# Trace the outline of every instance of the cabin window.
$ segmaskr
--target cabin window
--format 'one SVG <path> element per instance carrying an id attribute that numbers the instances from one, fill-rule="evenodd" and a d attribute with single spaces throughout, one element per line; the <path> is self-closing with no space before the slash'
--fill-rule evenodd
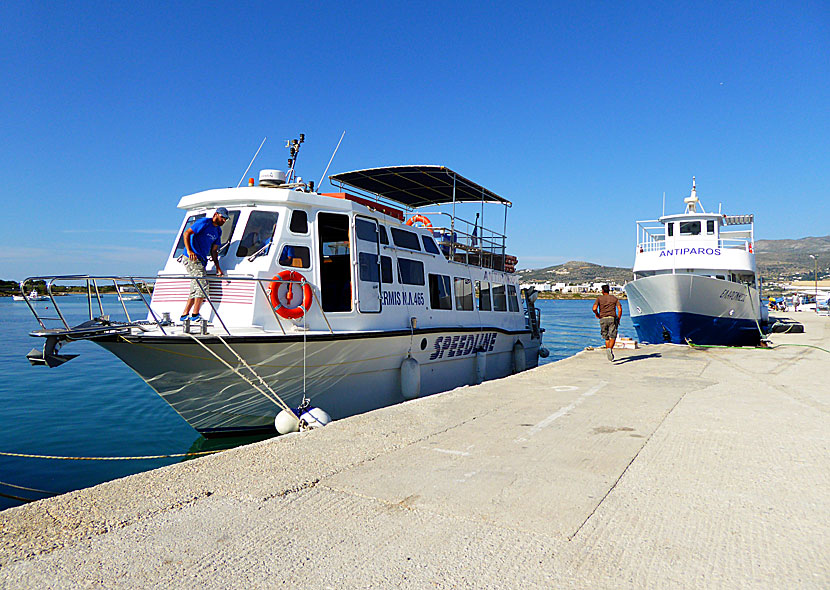
<path id="1" fill-rule="evenodd" d="M 392 261 L 391 257 L 385 256 L 381 256 L 381 279 L 383 283 L 391 284 L 393 282 L 392 265 Z"/>
<path id="2" fill-rule="evenodd" d="M 256 254 L 263 255 L 267 253 L 273 238 L 278 218 L 278 213 L 269 211 L 252 211 L 249 217 L 242 237 L 236 251 L 236 256 L 241 257 L 252 256 Z"/>
<path id="3" fill-rule="evenodd" d="M 413 250 L 420 251 L 421 249 L 417 234 L 413 232 L 408 231 L 397 228 L 391 228 L 393 240 L 396 246 Z"/>
<path id="4" fill-rule="evenodd" d="M 479 311 L 491 311 L 491 295 L 489 282 L 483 281 L 476 281 L 476 293 L 479 305 Z"/>
<path id="5" fill-rule="evenodd" d="M 292 213 L 289 228 L 291 232 L 299 234 L 308 234 L 308 220 L 306 211 L 302 210 L 293 210 Z"/>
<path id="6" fill-rule="evenodd" d="M 715 221 L 713 220 L 707 220 L 707 235 L 714 235 L 715 233 Z"/>
<path id="7" fill-rule="evenodd" d="M 370 222 L 364 219 L 359 218 L 355 220 L 355 227 L 357 236 L 359 239 L 373 243 L 378 243 L 379 239 L 378 235 L 377 226 L 374 222 Z"/>
<path id="8" fill-rule="evenodd" d="M 492 290 L 493 303 L 493 307 L 494 311 L 507 311 L 507 305 L 505 293 L 505 285 L 493 285 Z"/>
<path id="9" fill-rule="evenodd" d="M 519 312 L 519 304 L 516 287 L 513 285 L 507 285 L 507 297 L 509 309 L 510 312 Z"/>
<path id="10" fill-rule="evenodd" d="M 423 240 L 424 249 L 426 252 L 438 255 L 441 254 L 437 246 L 432 238 L 428 236 L 422 235 L 422 242 Z"/>
<path id="11" fill-rule="evenodd" d="M 382 225 L 378 226 L 380 237 L 380 243 L 384 245 L 388 245 L 389 243 L 388 235 L 387 234 L 386 227 Z"/>
<path id="12" fill-rule="evenodd" d="M 701 225 L 700 221 L 695 221 L 691 222 L 680 222 L 680 236 L 690 236 L 699 235 L 701 232 Z"/>
<path id="13" fill-rule="evenodd" d="M 349 226 L 349 216 L 331 213 L 318 213 L 317 224 L 319 236 L 320 276 L 320 286 L 323 312 L 347 312 L 352 310 L 351 260 L 350 255 Z"/>
<path id="14" fill-rule="evenodd" d="M 230 241 L 234 233 L 237 222 L 240 216 L 240 210 L 229 210 L 230 218 L 222 225 L 221 230 L 220 245 L 218 255 L 223 256 L 227 254 L 229 250 Z"/>
<path id="15" fill-rule="evenodd" d="M 403 258 L 398 258 L 399 282 L 402 284 L 423 286 L 425 284 L 424 275 L 424 264 L 419 261 Z"/>
<path id="16" fill-rule="evenodd" d="M 358 256 L 359 270 L 359 277 L 361 281 L 366 281 L 375 283 L 379 283 L 379 274 L 378 259 L 377 255 L 370 253 L 360 252 Z"/>
<path id="17" fill-rule="evenodd" d="M 474 310 L 472 281 L 469 279 L 455 277 L 454 282 L 455 296 L 456 310 L 471 311 Z"/>
<path id="18" fill-rule="evenodd" d="M 674 235 L 674 223 L 671 222 L 667 224 L 667 234 L 670 238 Z"/>
<path id="19" fill-rule="evenodd" d="M 282 249 L 279 260 L 279 264 L 286 267 L 303 268 L 310 268 L 310 250 L 307 246 L 285 245 Z"/>
<path id="20" fill-rule="evenodd" d="M 430 305 L 433 309 L 452 310 L 452 294 L 450 288 L 450 276 L 429 274 L 429 287 Z"/>
<path id="21" fill-rule="evenodd" d="M 182 255 L 185 254 L 186 250 L 184 242 L 184 234 L 197 220 L 205 217 L 204 213 L 199 214 L 191 215 L 187 220 L 180 236 L 175 251 L 174 249 L 173 258 L 177 258 Z"/>

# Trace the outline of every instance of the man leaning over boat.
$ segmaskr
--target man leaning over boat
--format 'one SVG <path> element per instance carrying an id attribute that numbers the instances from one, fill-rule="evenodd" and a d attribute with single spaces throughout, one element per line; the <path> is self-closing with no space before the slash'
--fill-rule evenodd
<path id="1" fill-rule="evenodd" d="M 613 361 L 614 357 L 613 350 L 617 336 L 617 330 L 622 312 L 620 301 L 615 296 L 610 294 L 610 286 L 606 284 L 602 286 L 602 293 L 595 301 L 593 307 L 593 311 L 600 322 L 601 337 L 605 340 L 606 351 L 606 355 L 609 361 Z"/>
<path id="2" fill-rule="evenodd" d="M 198 220 L 184 232 L 184 240 L 187 256 L 184 262 L 188 275 L 192 277 L 189 296 L 180 320 L 185 321 L 192 309 L 191 321 L 201 321 L 200 309 L 204 299 L 204 293 L 198 279 L 206 276 L 207 255 L 213 260 L 218 277 L 224 275 L 219 263 L 218 253 L 221 242 L 221 228 L 230 216 L 225 207 L 219 207 L 211 218 L 203 218 Z"/>

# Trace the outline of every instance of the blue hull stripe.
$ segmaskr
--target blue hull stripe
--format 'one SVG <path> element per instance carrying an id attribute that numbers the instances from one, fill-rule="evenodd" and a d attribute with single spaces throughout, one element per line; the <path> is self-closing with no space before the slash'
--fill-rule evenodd
<path id="1" fill-rule="evenodd" d="M 708 345 L 757 345 L 760 339 L 756 323 L 750 319 L 737 319 L 676 312 L 660 313 L 631 317 L 641 343 L 665 343 L 686 344 L 687 339 L 695 344 Z"/>

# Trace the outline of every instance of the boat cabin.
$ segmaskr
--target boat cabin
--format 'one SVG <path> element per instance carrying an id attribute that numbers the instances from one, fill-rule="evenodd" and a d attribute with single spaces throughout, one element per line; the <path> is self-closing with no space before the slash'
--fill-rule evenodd
<path id="1" fill-rule="evenodd" d="M 757 282 L 754 259 L 754 215 L 729 215 L 705 211 L 697 196 L 694 181 L 690 196 L 683 199 L 687 209 L 682 213 L 663 216 L 656 220 L 637 222 L 637 249 L 634 268 L 634 278 L 638 279 L 658 274 L 679 273 L 700 275 L 755 286 Z"/>
<path id="2" fill-rule="evenodd" d="M 259 186 L 209 190 L 183 197 L 177 206 L 187 211 L 168 258 L 156 282 L 151 307 L 158 316 L 178 317 L 188 296 L 190 283 L 183 264 L 185 259 L 184 232 L 199 218 L 211 217 L 217 207 L 224 206 L 231 215 L 222 227 L 219 263 L 226 277 L 217 279 L 213 262 L 208 260 L 207 300 L 201 314 L 222 325 L 267 330 L 380 330 L 456 326 L 482 321 L 497 328 L 524 328 L 525 321 L 515 269 L 516 259 L 506 254 L 506 235 L 483 226 L 485 205 L 499 204 L 507 210 L 510 202 L 442 166 L 405 166 L 357 171 L 331 176 L 332 182 L 341 185 L 341 192 L 316 193 L 303 183 L 281 184 L 279 171 L 262 171 Z M 307 313 L 291 321 L 275 316 L 270 292 L 276 289 L 295 306 L 303 299 L 304 285 L 283 285 L 278 278 L 308 282 L 312 288 Z M 479 210 L 473 223 L 455 214 L 456 207 L 474 203 Z M 448 211 L 422 212 L 425 206 L 452 208 Z M 404 220 L 417 209 L 419 214 Z"/>

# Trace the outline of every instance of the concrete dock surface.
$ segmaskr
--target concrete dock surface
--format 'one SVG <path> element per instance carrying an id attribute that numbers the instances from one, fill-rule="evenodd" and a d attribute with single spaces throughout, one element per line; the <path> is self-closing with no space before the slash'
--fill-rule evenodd
<path id="1" fill-rule="evenodd" d="M 620 351 L 612 364 L 599 349 L 511 377 L 436 395 L 337 422 L 319 430 L 276 438 L 0 512 L 0 588 L 118 587 L 247 588 L 830 588 L 830 318 L 801 313 L 789 316 L 805 324 L 804 334 L 773 334 L 773 349 L 729 349 L 660 345 Z"/>

